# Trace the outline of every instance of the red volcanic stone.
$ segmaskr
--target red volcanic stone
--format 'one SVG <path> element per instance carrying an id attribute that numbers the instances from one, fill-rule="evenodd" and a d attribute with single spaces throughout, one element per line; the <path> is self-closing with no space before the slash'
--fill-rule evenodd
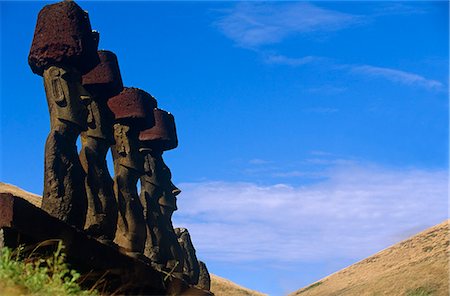
<path id="1" fill-rule="evenodd" d="M 178 146 L 178 142 L 175 123 L 174 116 L 170 113 L 166 111 L 160 109 L 154 108 L 154 116 L 155 124 L 152 128 L 141 131 L 138 139 L 146 143 L 148 146 L 161 151 L 170 150 L 175 148 Z"/>
<path id="2" fill-rule="evenodd" d="M 108 106 L 115 116 L 116 121 L 121 122 L 126 122 L 132 124 L 138 124 L 142 128 L 147 128 L 154 125 L 153 109 L 157 107 L 157 102 L 155 98 L 143 90 L 136 88 L 131 88 L 125 87 L 121 93 L 109 99 L 107 103 Z"/>
<path id="3" fill-rule="evenodd" d="M 102 50 L 98 52 L 100 62 L 93 70 L 86 74 L 82 78 L 82 83 L 85 88 L 90 92 L 98 97 L 109 98 L 118 94 L 123 90 L 123 85 L 121 76 L 116 55 L 110 51 Z"/>
<path id="4" fill-rule="evenodd" d="M 81 74 L 85 74 L 97 65 L 99 61 L 97 53 L 98 37 L 98 33 L 92 31 L 88 15 L 84 10 L 73 1 L 63 1 L 51 5 L 47 5 L 39 12 L 28 60 L 29 65 L 34 73 L 42 76 L 44 70 L 51 65 L 62 64 L 75 67 Z"/>

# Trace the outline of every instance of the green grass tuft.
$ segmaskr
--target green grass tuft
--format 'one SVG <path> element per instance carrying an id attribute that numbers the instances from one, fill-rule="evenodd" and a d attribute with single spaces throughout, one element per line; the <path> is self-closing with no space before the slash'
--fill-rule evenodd
<path id="1" fill-rule="evenodd" d="M 2 248 L 0 251 L 0 294 L 5 295 L 52 295 L 79 295 L 83 296 L 98 295 L 95 290 L 91 291 L 82 290 L 77 282 L 80 278 L 80 274 L 74 270 L 69 269 L 65 261 L 65 256 L 62 243 L 58 241 L 58 246 L 52 255 L 46 258 L 38 257 L 32 258 L 33 251 L 27 258 L 23 253 L 24 247 L 19 248 L 14 251 L 8 248 Z"/>
<path id="2" fill-rule="evenodd" d="M 322 282 L 320 281 L 318 282 L 317 282 L 305 288 L 302 292 L 304 292 L 314 288 L 322 284 Z"/>
<path id="3" fill-rule="evenodd" d="M 406 294 L 406 296 L 432 296 L 433 294 L 433 290 L 425 287 L 421 287 L 411 290 L 409 290 Z"/>

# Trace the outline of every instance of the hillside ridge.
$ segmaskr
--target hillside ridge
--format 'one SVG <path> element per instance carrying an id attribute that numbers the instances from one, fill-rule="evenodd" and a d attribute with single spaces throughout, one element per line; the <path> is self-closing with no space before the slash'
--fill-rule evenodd
<path id="1" fill-rule="evenodd" d="M 334 273 L 312 284 L 290 294 L 291 296 L 336 295 L 417 295 L 426 295 L 447 296 L 449 291 L 449 260 L 448 256 L 449 238 L 449 219 L 380 251 L 373 255 Z"/>

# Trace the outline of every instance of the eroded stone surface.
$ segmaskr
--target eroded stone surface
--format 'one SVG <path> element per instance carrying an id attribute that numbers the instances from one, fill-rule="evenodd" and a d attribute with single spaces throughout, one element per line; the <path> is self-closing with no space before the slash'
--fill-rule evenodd
<path id="1" fill-rule="evenodd" d="M 84 226 L 87 204 L 84 182 L 85 173 L 79 159 L 76 145 L 76 141 L 81 131 L 86 128 L 85 124 L 87 113 L 81 101 L 81 92 L 80 75 L 73 68 L 52 66 L 44 71 L 44 83 L 50 115 L 51 129 L 46 141 L 45 148 L 44 181 L 44 188 L 42 208 L 52 215 L 68 223 L 80 228 Z"/>
<path id="2" fill-rule="evenodd" d="M 154 125 L 153 109 L 157 107 L 157 102 L 151 95 L 141 89 L 125 87 L 121 93 L 108 100 L 108 106 L 115 115 L 116 122 L 124 122 L 129 125 L 131 124 L 139 129 L 149 128 Z"/>
<path id="3" fill-rule="evenodd" d="M 166 111 L 159 109 L 153 109 L 154 114 L 155 124 L 152 128 L 144 130 L 140 133 L 139 138 L 141 141 L 150 142 L 147 144 L 153 148 L 153 149 L 163 151 L 174 149 L 178 146 L 178 142 L 175 123 L 174 116 L 170 113 Z"/>
<path id="4" fill-rule="evenodd" d="M 88 14 L 73 1 L 64 1 L 53 4 L 47 5 L 39 12 L 32 43 L 28 59 L 28 63 L 35 74 L 42 75 L 45 69 L 52 65 L 64 65 L 73 67 L 83 74 L 88 72 L 99 62 L 97 52 L 98 38 L 98 34 L 92 32 Z"/>
<path id="5" fill-rule="evenodd" d="M 194 247 L 189 233 L 186 228 L 175 228 L 175 232 L 179 243 L 182 248 L 184 255 L 184 265 L 183 272 L 185 275 L 188 282 L 193 285 L 197 285 L 199 281 L 200 269 L 198 260 L 196 256 L 196 252 Z"/>
<path id="6" fill-rule="evenodd" d="M 211 278 L 208 270 L 205 263 L 202 261 L 198 261 L 199 267 L 199 278 L 198 282 L 196 286 L 204 290 L 209 291 L 211 286 Z"/>
<path id="7" fill-rule="evenodd" d="M 98 54 L 100 62 L 96 67 L 82 77 L 82 83 L 85 88 L 98 99 L 109 99 L 109 98 L 119 94 L 123 89 L 123 85 L 118 63 L 116 56 L 112 51 L 100 50 Z"/>
<path id="8" fill-rule="evenodd" d="M 113 133 L 114 115 L 107 105 L 107 102 L 110 97 L 116 95 L 122 91 L 123 87 L 117 60 L 115 54 L 109 51 L 99 51 L 100 63 L 91 71 L 83 76 L 83 85 L 88 91 L 90 95 L 89 102 L 87 105 L 88 114 L 87 123 L 88 129 L 81 134 L 82 148 L 80 154 L 80 159 L 87 174 L 85 182 L 88 204 L 88 208 L 85 227 L 88 233 L 106 242 L 113 242 L 116 229 L 118 212 L 117 203 L 114 195 L 113 186 L 113 181 L 109 173 L 106 161 L 106 155 L 109 148 L 115 142 Z"/>
<path id="9" fill-rule="evenodd" d="M 171 220 L 172 214 L 176 209 L 176 195 L 181 191 L 173 185 L 171 181 L 171 172 L 162 159 L 162 152 L 153 150 L 147 147 L 140 150 L 144 156 L 144 169 L 145 173 L 141 178 L 141 201 L 144 207 L 144 214 L 146 222 L 147 234 L 144 255 L 150 258 L 156 263 L 166 269 L 176 271 L 181 277 L 183 272 L 184 260 L 182 249 L 178 242 Z"/>

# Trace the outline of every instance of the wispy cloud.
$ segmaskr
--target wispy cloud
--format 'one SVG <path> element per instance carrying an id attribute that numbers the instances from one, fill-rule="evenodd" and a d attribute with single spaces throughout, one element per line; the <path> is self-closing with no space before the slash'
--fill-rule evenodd
<path id="1" fill-rule="evenodd" d="M 417 74 L 396 69 L 379 67 L 368 65 L 359 65 L 357 66 L 351 66 L 351 71 L 357 73 L 363 74 L 368 76 L 377 77 L 383 78 L 391 81 L 400 83 L 408 85 L 412 85 L 424 87 L 431 89 L 443 89 L 443 84 L 436 80 L 428 79 L 422 76 Z"/>
<path id="2" fill-rule="evenodd" d="M 216 24 L 221 31 L 229 38 L 236 42 L 239 46 L 251 48 L 279 42 L 293 34 L 320 31 L 334 31 L 344 28 L 362 21 L 361 17 L 336 11 L 325 9 L 310 3 L 301 2 L 295 3 L 275 3 L 246 2 L 238 4 L 226 15 L 219 20 Z"/>
<path id="3" fill-rule="evenodd" d="M 272 162 L 270 161 L 258 158 L 253 158 L 255 159 L 251 159 L 247 162 L 249 162 L 249 164 L 256 165 L 262 165 L 269 164 Z"/>
<path id="4" fill-rule="evenodd" d="M 365 165 L 349 165 L 336 167 L 328 172 L 326 181 L 304 186 L 295 187 L 284 184 L 265 186 L 249 183 L 211 182 L 179 184 L 183 191 L 179 198 L 179 206 L 181 210 L 174 215 L 174 224 L 189 228 L 200 257 L 206 260 L 220 260 L 228 262 L 259 261 L 270 261 L 275 263 L 323 260 L 330 258 L 351 258 L 356 260 L 369 255 L 409 235 L 411 229 L 420 230 L 443 221 L 447 215 L 447 173 L 443 171 L 435 171 L 411 169 L 397 170 Z M 403 237 L 398 237 L 398 233 L 404 233 Z"/>
<path id="5" fill-rule="evenodd" d="M 264 55 L 263 59 L 266 64 L 285 65 L 291 66 L 295 67 L 300 66 L 314 62 L 317 62 L 323 60 L 323 58 L 314 56 L 307 56 L 299 58 L 294 58 L 276 54 L 267 54 L 265 55 Z"/>

